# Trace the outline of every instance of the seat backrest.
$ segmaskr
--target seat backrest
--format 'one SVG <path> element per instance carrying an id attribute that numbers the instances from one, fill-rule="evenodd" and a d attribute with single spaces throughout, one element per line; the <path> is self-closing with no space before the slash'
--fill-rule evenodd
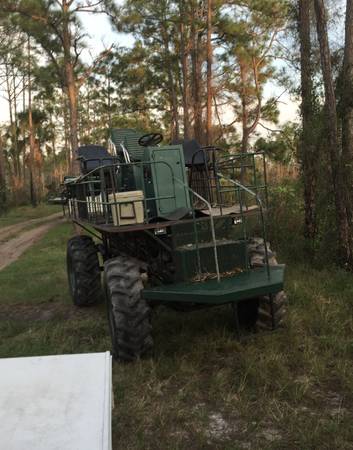
<path id="1" fill-rule="evenodd" d="M 139 145 L 138 140 L 146 133 L 133 129 L 113 129 L 111 132 L 111 139 L 116 147 L 118 152 L 120 151 L 120 145 L 123 144 L 130 156 L 133 161 L 143 161 L 144 149 L 145 147 Z"/>
<path id="2" fill-rule="evenodd" d="M 105 147 L 91 144 L 89 145 L 80 146 L 77 151 L 78 157 L 80 161 L 81 169 L 81 173 L 85 174 L 97 168 L 102 166 L 116 163 L 117 159 L 110 154 Z"/>
<path id="3" fill-rule="evenodd" d="M 185 164 L 188 167 L 200 165 L 204 165 L 208 160 L 208 154 L 203 151 L 201 145 L 194 139 L 189 140 L 176 140 L 171 143 L 174 144 L 178 144 L 182 145 L 184 154 Z"/>

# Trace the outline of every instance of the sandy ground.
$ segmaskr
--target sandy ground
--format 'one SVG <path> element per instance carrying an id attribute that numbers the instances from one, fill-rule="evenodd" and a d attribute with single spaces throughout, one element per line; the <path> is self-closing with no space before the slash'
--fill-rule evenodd
<path id="1" fill-rule="evenodd" d="M 27 220 L 26 222 L 22 222 L 12 225 L 1 228 L 0 229 L 0 242 L 6 240 L 13 235 L 17 234 L 23 229 L 36 224 L 40 224 L 51 221 L 55 219 L 59 219 L 63 215 L 62 212 L 58 212 L 49 216 L 33 219 Z"/>
<path id="2" fill-rule="evenodd" d="M 36 242 L 51 228 L 64 220 L 61 213 L 57 213 L 50 216 L 38 219 L 33 219 L 0 229 L 0 270 L 4 269 L 7 266 L 18 259 L 24 252 Z M 38 223 L 38 226 L 29 230 L 20 232 L 29 226 L 32 226 Z M 12 235 L 16 235 L 15 237 L 11 238 Z"/>

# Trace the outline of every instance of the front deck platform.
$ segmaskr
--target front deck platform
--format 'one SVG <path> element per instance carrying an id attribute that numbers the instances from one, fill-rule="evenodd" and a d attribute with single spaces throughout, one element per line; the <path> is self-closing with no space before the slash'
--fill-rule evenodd
<path id="1" fill-rule="evenodd" d="M 279 265 L 270 267 L 270 276 L 268 276 L 266 268 L 263 268 L 244 272 L 232 277 L 224 278 L 219 282 L 213 279 L 203 282 L 185 282 L 143 289 L 142 294 L 146 300 L 168 302 L 177 302 L 220 305 L 231 302 L 235 302 L 268 294 L 275 294 L 283 289 L 285 265 Z"/>

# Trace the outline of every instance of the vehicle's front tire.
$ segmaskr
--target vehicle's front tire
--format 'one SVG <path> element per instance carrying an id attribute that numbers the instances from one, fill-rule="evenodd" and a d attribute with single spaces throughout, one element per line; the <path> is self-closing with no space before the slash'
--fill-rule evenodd
<path id="1" fill-rule="evenodd" d="M 72 238 L 68 241 L 67 248 L 67 270 L 70 293 L 74 304 L 77 306 L 88 306 L 96 303 L 100 301 L 102 297 L 101 286 L 101 273 L 99 263 L 97 248 L 92 238 L 84 235 L 80 235 Z"/>
<path id="2" fill-rule="evenodd" d="M 143 263 L 134 258 L 123 256 L 119 256 L 105 262 L 104 269 L 105 290 L 107 302 L 109 324 L 114 358 L 121 361 L 133 361 L 144 356 L 149 352 L 153 345 L 151 333 L 152 329 L 151 322 L 151 309 L 147 302 L 141 297 L 141 292 L 143 288 L 143 278 L 144 274 Z"/>

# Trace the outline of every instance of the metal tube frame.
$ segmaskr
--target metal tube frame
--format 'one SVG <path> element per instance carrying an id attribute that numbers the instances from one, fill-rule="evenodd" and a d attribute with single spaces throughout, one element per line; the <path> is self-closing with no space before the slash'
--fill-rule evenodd
<path id="1" fill-rule="evenodd" d="M 260 198 L 257 193 L 256 193 L 239 182 L 235 180 L 233 180 L 225 176 L 221 173 L 216 174 L 221 178 L 225 179 L 250 195 L 256 199 L 257 204 L 259 208 L 261 221 L 262 225 L 262 232 L 264 241 L 265 255 L 265 261 L 268 278 L 270 278 L 270 271 L 268 253 L 267 243 L 267 239 L 266 226 L 264 218 L 263 207 L 262 202 Z"/>

